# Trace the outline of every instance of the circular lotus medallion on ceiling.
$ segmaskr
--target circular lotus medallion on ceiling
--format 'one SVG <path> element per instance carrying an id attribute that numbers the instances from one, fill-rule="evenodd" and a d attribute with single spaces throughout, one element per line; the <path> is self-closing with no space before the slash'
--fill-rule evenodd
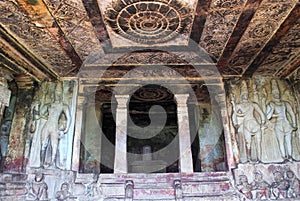
<path id="1" fill-rule="evenodd" d="M 106 9 L 105 18 L 107 23 L 115 33 L 133 41 L 144 44 L 151 44 L 167 42 L 180 34 L 187 34 L 188 26 L 192 21 L 192 17 L 190 9 L 177 0 L 167 1 L 168 0 L 152 1 L 122 0 L 117 0 L 111 4 L 109 8 Z"/>
<path id="2" fill-rule="evenodd" d="M 165 89 L 161 88 L 154 88 L 144 87 L 139 89 L 132 95 L 132 97 L 133 99 L 143 101 L 155 101 L 168 100 L 172 100 L 174 96 Z"/>

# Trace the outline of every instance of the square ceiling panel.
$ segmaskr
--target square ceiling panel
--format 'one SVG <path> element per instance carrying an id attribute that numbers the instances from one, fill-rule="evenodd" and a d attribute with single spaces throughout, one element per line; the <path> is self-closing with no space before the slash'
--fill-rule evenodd
<path id="1" fill-rule="evenodd" d="M 105 22 L 109 35 L 111 43 L 113 48 L 145 47 L 188 46 L 190 35 L 192 27 L 197 0 L 144 0 L 140 1 L 136 0 L 98 0 L 98 4 Z"/>

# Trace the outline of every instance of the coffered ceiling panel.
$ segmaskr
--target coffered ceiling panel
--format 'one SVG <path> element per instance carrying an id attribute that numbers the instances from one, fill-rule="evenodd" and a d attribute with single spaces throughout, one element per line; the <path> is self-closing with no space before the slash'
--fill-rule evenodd
<path id="1" fill-rule="evenodd" d="M 105 22 L 113 47 L 125 47 L 136 46 L 147 47 L 171 45 L 176 46 L 187 46 L 189 41 L 189 35 L 191 31 L 196 4 L 196 0 L 183 1 L 177 0 L 142 1 L 134 0 L 119 0 L 115 1 L 105 0 L 98 0 L 101 12 L 104 17 Z"/>
<path id="2" fill-rule="evenodd" d="M 116 74 L 122 75 L 133 68 L 145 65 L 151 66 L 164 65 L 169 66 L 180 71 L 186 71 L 187 77 L 198 76 L 191 67 L 200 63 L 205 65 L 200 74 L 218 69 L 220 77 L 250 77 L 254 75 L 267 75 L 300 79 L 299 71 L 300 59 L 299 35 L 300 3 L 296 0 L 203 0 L 66 0 L 2 0 L 0 4 L 0 33 L 1 57 L 0 61 L 1 75 L 5 72 L 12 78 L 21 75 L 27 75 L 34 81 L 58 79 L 59 77 L 85 75 L 85 77 L 95 76 L 106 67 L 106 75 L 116 79 Z M 93 60 L 99 65 L 83 66 Z M 82 71 L 89 68 L 91 73 Z"/>

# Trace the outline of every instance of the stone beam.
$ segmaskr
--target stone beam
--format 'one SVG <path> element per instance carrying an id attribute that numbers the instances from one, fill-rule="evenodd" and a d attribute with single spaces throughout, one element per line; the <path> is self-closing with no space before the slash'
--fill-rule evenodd
<path id="1" fill-rule="evenodd" d="M 24 61 L 28 63 L 28 68 L 27 70 L 25 69 L 29 74 L 30 70 L 37 78 L 42 79 L 46 79 L 50 80 L 55 79 L 53 80 L 58 79 L 58 75 L 48 66 L 46 65 L 35 56 L 19 42 L 7 32 L 5 28 L 0 25 L 0 36 L 1 40 L 0 43 L 2 48 L 5 44 L 10 46 L 7 46 L 6 53 L 10 52 L 14 54 L 9 56 L 11 56 L 15 59 Z M 22 71 L 24 70 L 20 69 L 16 71 Z"/>
<path id="2" fill-rule="evenodd" d="M 204 1 L 198 0 L 196 11 L 193 24 L 192 31 L 190 37 L 190 39 L 197 43 L 199 43 L 203 30 L 206 20 L 208 10 L 212 0 Z"/>
<path id="3" fill-rule="evenodd" d="M 103 42 L 102 46 L 108 45 L 110 48 L 111 44 L 107 44 L 109 41 L 109 36 L 105 25 L 98 5 L 97 0 L 86 0 L 82 1 L 82 2 L 86 10 L 88 16 L 93 27 L 94 27 L 94 31 L 98 39 L 102 44 Z"/>
<path id="4" fill-rule="evenodd" d="M 238 21 L 233 32 L 232 32 L 231 36 L 228 41 L 224 50 L 217 63 L 218 70 L 219 68 L 221 72 L 226 71 L 227 64 L 229 59 L 233 53 L 233 51 L 236 47 L 251 21 L 262 0 L 257 1 L 249 0 L 248 0 L 242 13 L 240 16 Z"/>
<path id="5" fill-rule="evenodd" d="M 277 31 L 265 46 L 262 50 L 256 57 L 244 73 L 245 78 L 246 77 L 251 77 L 254 73 L 268 56 L 270 55 L 274 46 L 277 45 L 278 41 L 280 41 L 282 37 L 284 37 L 288 32 L 294 25 L 296 21 L 300 18 L 300 4 L 298 3 L 290 13 L 288 16 L 278 29 Z M 284 74 L 283 72 L 282 78 L 283 77 L 287 76 L 291 70 L 292 72 L 294 67 L 292 66 L 291 68 L 286 70 Z M 294 66 L 296 65 L 297 68 L 296 62 Z"/>

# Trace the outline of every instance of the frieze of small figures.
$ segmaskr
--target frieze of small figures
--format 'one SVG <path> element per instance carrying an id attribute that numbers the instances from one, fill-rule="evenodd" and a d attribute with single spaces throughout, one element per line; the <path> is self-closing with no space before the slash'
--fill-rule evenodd
<path id="1" fill-rule="evenodd" d="M 292 170 L 288 168 L 276 168 L 270 175 L 263 175 L 262 171 L 258 170 L 255 170 L 252 175 L 240 174 L 236 180 L 236 187 L 241 194 L 242 200 L 262 200 L 295 199 L 300 197 L 300 181 Z M 263 178 L 266 176 L 268 176 L 272 179 L 269 181 Z M 249 180 L 249 175 L 254 179 L 251 183 Z"/>

